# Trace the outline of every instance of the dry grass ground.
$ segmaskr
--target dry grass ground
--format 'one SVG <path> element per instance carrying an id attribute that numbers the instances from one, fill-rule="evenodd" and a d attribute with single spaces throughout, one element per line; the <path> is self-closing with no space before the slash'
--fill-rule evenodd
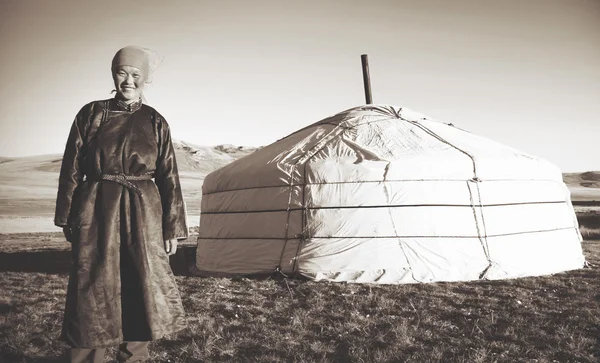
<path id="1" fill-rule="evenodd" d="M 273 277 L 269 279 L 177 277 L 188 316 L 189 327 L 178 334 L 151 344 L 153 362 L 515 362 L 600 362 L 600 215 L 597 210 L 577 212 L 582 233 L 586 238 L 583 247 L 589 266 L 583 269 L 550 276 L 498 281 L 389 286 L 380 286 L 322 283 Z M 0 267 L 0 362 L 62 362 L 67 346 L 57 340 L 63 313 L 67 276 L 64 261 L 45 261 L 46 257 L 69 255 L 70 246 L 58 232 L 0 235 L 0 253 L 4 259 Z M 8 264 L 7 256 L 36 256 L 37 265 L 15 270 L 15 263 Z M 116 351 L 112 348 L 105 359 L 111 362 Z M 181 247 L 194 248 L 194 237 Z"/>
<path id="2" fill-rule="evenodd" d="M 595 240 L 600 239 L 600 208 L 595 207 L 592 209 L 579 210 L 577 213 L 577 217 L 580 231 L 585 240 Z"/>
<path id="3" fill-rule="evenodd" d="M 178 280 L 190 326 L 178 334 L 151 344 L 153 362 L 596 362 L 600 361 L 600 241 L 586 241 L 583 246 L 590 267 L 557 275 L 513 280 L 390 286 L 380 286 L 322 283 L 298 280 L 204 278 L 179 276 Z M 56 339 L 59 333 L 67 281 L 67 274 L 0 272 L 0 362 L 59 362 L 67 347 Z M 110 363 L 116 351 L 112 349 L 105 360 Z"/>
<path id="4" fill-rule="evenodd" d="M 284 279 L 230 279 L 177 276 L 190 326 L 179 334 L 151 343 L 152 363 L 165 362 L 517 362 L 600 362 L 600 213 L 592 201 L 600 201 L 599 172 L 566 175 L 574 201 L 584 201 L 585 211 L 578 214 L 582 234 L 587 241 L 583 245 L 590 267 L 557 275 L 513 280 L 390 286 L 336 284 Z M 70 246 L 59 233 L 0 234 L 0 319 L 0 363 L 37 362 L 63 362 L 67 347 L 57 340 L 62 319 L 67 281 L 63 260 L 44 260 L 58 256 L 68 257 Z M 52 155 L 0 161 L 0 217 L 35 217 L 51 219 L 53 214 L 60 156 Z M 176 147 L 184 191 L 190 213 L 199 213 L 202 179 L 209 172 L 253 150 L 226 147 L 206 148 L 179 143 Z M 112 348 L 106 358 L 106 363 L 112 361 L 116 351 Z M 191 249 L 195 243 L 192 237 L 186 245 Z M 29 266 L 14 266 L 26 260 Z"/>

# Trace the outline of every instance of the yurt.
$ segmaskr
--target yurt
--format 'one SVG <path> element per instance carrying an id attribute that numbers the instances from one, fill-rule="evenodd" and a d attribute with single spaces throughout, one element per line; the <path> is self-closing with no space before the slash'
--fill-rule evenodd
<path id="1" fill-rule="evenodd" d="M 578 226 L 568 190 L 557 167 L 549 162 L 404 108 L 385 105 L 367 105 L 350 109 L 315 123 L 209 174 L 204 181 L 197 252 L 197 270 L 203 274 L 225 276 L 281 272 L 286 275 L 299 275 L 318 280 L 390 284 L 501 279 L 550 274 L 580 268 L 584 263 Z"/>

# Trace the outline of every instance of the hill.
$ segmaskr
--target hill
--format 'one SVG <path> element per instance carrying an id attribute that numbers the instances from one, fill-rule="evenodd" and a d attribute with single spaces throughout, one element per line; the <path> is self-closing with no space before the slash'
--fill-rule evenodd
<path id="1" fill-rule="evenodd" d="M 587 201 L 595 201 L 600 203 L 600 171 L 589 171 L 581 173 L 563 173 L 563 179 L 569 188 L 572 194 L 572 200 L 576 202 Z"/>
<path id="2" fill-rule="evenodd" d="M 47 217 L 53 214 L 62 155 L 58 154 L 25 157 L 5 158 L 0 157 L 0 217 L 30 217 L 34 216 Z M 207 174 L 235 160 L 251 153 L 258 148 L 252 147 L 227 145 L 207 146 L 199 146 L 182 141 L 174 140 L 173 143 L 179 168 L 184 196 L 188 204 L 188 211 L 199 215 L 202 182 Z"/>
<path id="3" fill-rule="evenodd" d="M 235 160 L 248 155 L 259 148 L 253 147 L 228 145 L 206 146 L 198 146 L 182 141 L 174 141 L 173 144 L 175 151 L 179 170 L 185 172 L 198 172 L 205 175 L 217 169 L 230 163 Z"/>
<path id="4" fill-rule="evenodd" d="M 43 228 L 39 227 L 40 231 L 52 228 L 51 221 L 54 211 L 58 176 L 62 159 L 61 154 L 53 154 L 25 157 L 6 158 L 0 156 L 0 233 L 7 232 L 3 230 L 18 222 L 15 218 L 28 219 L 22 222 L 25 229 L 36 223 L 49 225 Z M 200 209 L 202 184 L 206 175 L 219 168 L 256 151 L 258 147 L 236 146 L 232 145 L 200 146 L 178 140 L 173 141 L 181 178 L 182 187 L 191 225 L 196 225 Z M 575 203 L 588 204 L 600 203 L 600 171 L 589 171 L 582 173 L 564 173 L 564 180 L 572 194 L 572 199 Z M 30 218 L 39 218 L 38 222 L 32 222 Z M 13 218 L 7 223 L 6 218 Z"/>

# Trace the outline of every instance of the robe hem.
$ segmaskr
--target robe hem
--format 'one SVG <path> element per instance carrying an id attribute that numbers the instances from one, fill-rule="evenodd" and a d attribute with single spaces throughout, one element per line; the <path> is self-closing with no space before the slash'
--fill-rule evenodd
<path id="1" fill-rule="evenodd" d="M 95 349 L 102 348 L 106 348 L 118 345 L 125 342 L 123 336 L 106 341 L 99 342 L 96 344 L 85 345 L 75 344 L 67 337 L 62 333 L 58 339 L 67 343 L 70 347 L 74 348 Z M 187 325 L 183 325 L 168 331 L 164 331 L 160 333 L 152 334 L 152 338 L 146 341 L 156 341 L 161 339 L 168 335 L 174 334 L 187 328 Z"/>

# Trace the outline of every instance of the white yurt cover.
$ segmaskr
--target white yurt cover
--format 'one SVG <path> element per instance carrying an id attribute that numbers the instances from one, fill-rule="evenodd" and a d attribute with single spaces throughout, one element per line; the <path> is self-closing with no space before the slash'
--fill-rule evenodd
<path id="1" fill-rule="evenodd" d="M 318 280 L 378 283 L 405 283 L 509 278 L 549 274 L 583 267 L 584 262 L 578 226 L 568 190 L 557 167 L 546 161 L 403 108 L 369 105 L 348 110 L 309 126 L 209 174 L 204 180 L 197 254 L 197 269 L 204 274 L 227 275 L 270 273 L 279 270 L 286 274 L 297 273 Z"/>

